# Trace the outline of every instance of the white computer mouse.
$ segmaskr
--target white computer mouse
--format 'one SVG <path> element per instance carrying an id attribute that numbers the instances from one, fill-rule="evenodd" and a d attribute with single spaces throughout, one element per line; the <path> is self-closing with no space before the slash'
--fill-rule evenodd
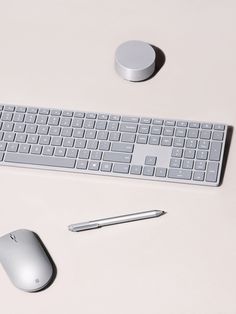
<path id="1" fill-rule="evenodd" d="M 11 232 L 5 235 L 0 238 L 0 261 L 2 264 L 10 279 L 15 286 L 20 289 L 29 292 L 35 292 L 43 289 L 51 282 L 54 272 L 54 265 L 45 250 L 41 241 L 35 233 L 29 230 L 22 229 Z"/>

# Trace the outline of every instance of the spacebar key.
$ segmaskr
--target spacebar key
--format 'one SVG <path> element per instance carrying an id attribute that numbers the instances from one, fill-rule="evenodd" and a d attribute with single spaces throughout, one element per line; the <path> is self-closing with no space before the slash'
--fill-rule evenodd
<path id="1" fill-rule="evenodd" d="M 4 161 L 7 162 L 12 163 L 27 164 L 44 166 L 55 167 L 70 168 L 74 168 L 75 166 L 75 159 L 71 159 L 52 157 L 48 157 L 42 156 L 32 155 L 17 153 L 6 153 L 5 156 Z"/>

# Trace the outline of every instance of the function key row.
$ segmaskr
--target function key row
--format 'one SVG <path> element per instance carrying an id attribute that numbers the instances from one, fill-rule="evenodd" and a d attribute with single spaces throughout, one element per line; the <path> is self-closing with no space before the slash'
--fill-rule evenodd
<path id="1" fill-rule="evenodd" d="M 64 110 L 53 109 L 41 108 L 40 109 L 33 107 L 28 107 L 9 105 L 0 105 L 0 111 L 13 112 L 35 114 L 49 115 L 56 116 L 70 117 L 81 118 L 94 119 L 103 120 L 118 121 L 130 123 L 150 124 L 157 125 L 184 127 L 184 128 L 189 127 L 189 128 L 198 129 L 200 128 L 209 130 L 212 129 L 220 131 L 225 131 L 225 126 L 222 124 L 203 123 L 197 122 L 180 121 L 172 120 L 167 120 L 154 118 L 150 118 L 142 117 L 142 118 L 131 116 L 124 116 L 112 114 L 98 113 L 86 112 L 88 113 L 78 111 Z"/>

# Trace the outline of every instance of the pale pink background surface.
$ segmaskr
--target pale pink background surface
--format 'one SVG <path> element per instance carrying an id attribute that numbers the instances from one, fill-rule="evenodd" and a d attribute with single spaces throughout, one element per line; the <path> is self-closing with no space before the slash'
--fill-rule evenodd
<path id="1" fill-rule="evenodd" d="M 216 188 L 91 176 L 26 169 L 2 167 L 0 171 L 1 180 L 0 233 L 4 234 L 19 228 L 31 229 L 39 234 L 50 252 L 58 268 L 58 276 L 50 288 L 40 293 L 28 294 L 14 288 L 0 266 L 1 313 L 8 314 L 70 313 L 97 314 L 236 314 L 236 199 L 236 147 L 233 135 L 223 186 Z M 64 108 L 172 118 L 190 119 L 221 122 L 236 126 L 236 94 L 235 90 L 236 66 L 236 1 L 189 1 L 185 0 L 141 1 L 128 0 L 110 1 L 106 0 L 94 1 L 41 1 L 0 1 L 0 102 L 58 107 Z M 149 42 L 161 48 L 166 53 L 166 63 L 158 74 L 151 80 L 137 84 L 127 82 L 119 78 L 113 68 L 114 51 L 120 43 L 130 39 L 137 39 Z M 163 209 L 169 213 L 160 219 L 145 221 L 76 234 L 67 231 L 68 224 L 86 220 L 139 211 L 148 209 Z"/>

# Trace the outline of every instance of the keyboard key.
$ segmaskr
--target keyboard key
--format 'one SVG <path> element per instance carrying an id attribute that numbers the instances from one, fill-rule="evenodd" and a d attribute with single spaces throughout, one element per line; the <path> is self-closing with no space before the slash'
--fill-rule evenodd
<path id="1" fill-rule="evenodd" d="M 3 112 L 1 116 L 1 120 L 4 121 L 11 121 L 13 117 L 13 114 L 9 112 Z"/>
<path id="2" fill-rule="evenodd" d="M 101 120 L 108 120 L 109 116 L 108 114 L 98 114 L 98 119 Z"/>
<path id="3" fill-rule="evenodd" d="M 199 131 L 196 129 L 189 129 L 187 133 L 187 137 L 190 138 L 198 138 Z"/>
<path id="4" fill-rule="evenodd" d="M 160 136 L 150 136 L 149 139 L 149 144 L 152 145 L 159 145 L 160 141 Z"/>
<path id="5" fill-rule="evenodd" d="M 202 129 L 212 129 L 212 124 L 210 123 L 202 123 L 201 126 Z"/>
<path id="6" fill-rule="evenodd" d="M 148 134 L 150 129 L 150 126 L 148 125 L 140 125 L 138 131 L 139 133 L 144 134 Z"/>
<path id="7" fill-rule="evenodd" d="M 75 142 L 75 148 L 85 148 L 87 140 L 83 139 L 77 139 Z"/>
<path id="8" fill-rule="evenodd" d="M 3 131 L 12 131 L 14 126 L 14 124 L 10 122 L 4 122 L 2 128 Z"/>
<path id="9" fill-rule="evenodd" d="M 148 139 L 148 136 L 146 135 L 138 135 L 137 138 L 137 143 L 140 144 L 146 144 Z"/>
<path id="10" fill-rule="evenodd" d="M 150 118 L 141 118 L 140 121 L 140 123 L 145 124 L 151 124 L 152 119 Z"/>
<path id="11" fill-rule="evenodd" d="M 31 154 L 33 154 L 40 155 L 42 150 L 42 146 L 40 145 L 32 145 L 31 148 L 31 152 L 30 150 Z"/>
<path id="12" fill-rule="evenodd" d="M 158 177 L 166 177 L 167 169 L 165 168 L 157 167 L 156 170 L 155 176 Z"/>
<path id="13" fill-rule="evenodd" d="M 97 134 L 97 139 L 100 140 L 107 140 L 108 138 L 109 132 L 107 131 L 98 131 Z"/>
<path id="14" fill-rule="evenodd" d="M 142 170 L 142 166 L 140 165 L 132 165 L 130 170 L 130 174 L 139 175 L 141 174 Z"/>
<path id="15" fill-rule="evenodd" d="M 113 172 L 115 173 L 119 173 L 128 174 L 129 172 L 129 168 L 130 166 L 126 164 L 114 164 L 113 168 Z"/>
<path id="16" fill-rule="evenodd" d="M 83 112 L 74 112 L 74 117 L 79 118 L 84 118 L 85 117 L 85 113 Z"/>
<path id="17" fill-rule="evenodd" d="M 206 160 L 208 156 L 208 152 L 205 150 L 198 150 L 197 153 L 196 159 L 197 157 L 197 159 Z"/>
<path id="18" fill-rule="evenodd" d="M 206 161 L 197 160 L 195 163 L 195 169 L 198 170 L 205 170 L 206 168 Z"/>
<path id="19" fill-rule="evenodd" d="M 5 142 L 0 142 L 0 151 L 5 151 L 7 146 L 7 143 Z"/>
<path id="20" fill-rule="evenodd" d="M 54 147 L 50 146 L 45 146 L 43 149 L 43 155 L 52 156 L 53 155 Z"/>
<path id="21" fill-rule="evenodd" d="M 74 168 L 75 164 L 75 160 L 73 159 L 60 158 L 44 156 L 33 155 L 27 154 L 11 153 L 7 152 L 5 155 L 5 161 L 8 162 L 13 163 L 26 164 L 37 165 L 54 167 L 69 168 Z"/>
<path id="22" fill-rule="evenodd" d="M 204 179 L 205 173 L 201 171 L 194 171 L 193 176 L 193 180 L 198 181 L 203 181 Z"/>
<path id="23" fill-rule="evenodd" d="M 176 147 L 184 147 L 185 141 L 183 138 L 174 138 L 173 146 Z"/>
<path id="24" fill-rule="evenodd" d="M 155 166 L 157 158 L 154 156 L 146 156 L 145 161 L 145 165 L 148 165 Z"/>
<path id="25" fill-rule="evenodd" d="M 174 128 L 169 127 L 165 127 L 163 131 L 163 135 L 166 136 L 173 136 L 174 132 Z"/>
<path id="26" fill-rule="evenodd" d="M 198 148 L 200 149 L 204 149 L 208 150 L 209 148 L 210 142 L 207 140 L 200 140 L 199 143 Z"/>
<path id="27" fill-rule="evenodd" d="M 225 126 L 221 124 L 215 124 L 214 126 L 214 130 L 224 131 L 225 130 Z"/>
<path id="28" fill-rule="evenodd" d="M 76 166 L 77 170 L 78 169 L 86 170 L 87 169 L 88 161 L 86 160 L 78 160 Z"/>
<path id="29" fill-rule="evenodd" d="M 111 172 L 112 167 L 112 163 L 104 162 L 101 164 L 101 171 L 106 172 Z"/>
<path id="30" fill-rule="evenodd" d="M 59 123 L 60 118 L 57 116 L 51 116 L 50 118 L 49 116 L 48 125 L 54 126 L 57 126 Z"/>
<path id="31" fill-rule="evenodd" d="M 152 126 L 151 129 L 150 133 L 153 135 L 161 135 L 162 131 L 162 127 L 160 126 Z"/>
<path id="32" fill-rule="evenodd" d="M 83 138 L 84 136 L 85 131 L 82 129 L 74 129 L 73 132 L 73 137 L 78 138 Z"/>
<path id="33" fill-rule="evenodd" d="M 186 142 L 186 148 L 190 148 L 195 149 L 197 146 L 198 141 L 194 139 L 187 139 Z"/>
<path id="34" fill-rule="evenodd" d="M 121 139 L 122 142 L 126 142 L 133 143 L 135 142 L 136 135 L 132 133 L 123 133 Z"/>
<path id="35" fill-rule="evenodd" d="M 189 159 L 184 159 L 182 163 L 182 168 L 185 169 L 193 169 L 193 164 L 194 164 L 193 160 Z"/>
<path id="36" fill-rule="evenodd" d="M 40 125 L 38 128 L 37 133 L 40 135 L 47 135 L 49 130 L 49 127 L 44 125 Z"/>
<path id="37" fill-rule="evenodd" d="M 121 123 L 120 126 L 120 132 L 123 132 L 136 133 L 137 129 L 137 124 L 133 123 Z"/>
<path id="38" fill-rule="evenodd" d="M 62 138 L 60 137 L 52 137 L 51 144 L 51 145 L 56 146 L 61 146 L 62 144 Z"/>
<path id="39" fill-rule="evenodd" d="M 153 119 L 152 124 L 155 125 L 163 125 L 163 122 L 165 122 L 161 119 Z"/>
<path id="40" fill-rule="evenodd" d="M 83 119 L 78 118 L 74 118 L 72 122 L 72 127 L 75 128 L 81 128 L 83 124 Z"/>
<path id="41" fill-rule="evenodd" d="M 34 114 L 26 114 L 25 117 L 25 123 L 31 123 L 31 124 L 35 123 L 36 119 L 37 116 Z"/>
<path id="42" fill-rule="evenodd" d="M 97 131 L 93 130 L 86 130 L 85 133 L 85 138 L 88 139 L 95 139 L 96 137 Z"/>
<path id="43" fill-rule="evenodd" d="M 221 154 L 222 144 L 221 142 L 212 142 L 211 145 L 209 159 L 211 161 L 219 161 L 220 159 Z"/>
<path id="44" fill-rule="evenodd" d="M 117 143 L 112 143 L 111 150 L 111 151 L 120 152 L 132 153 L 133 151 L 134 144 L 133 146 L 133 144 Z"/>
<path id="45" fill-rule="evenodd" d="M 13 142 L 15 138 L 15 133 L 13 133 L 9 132 L 10 133 L 6 132 L 8 133 L 5 133 L 4 137 L 4 141 L 11 142 Z"/>
<path id="46" fill-rule="evenodd" d="M 15 141 L 21 143 L 25 143 L 27 138 L 27 134 L 23 134 L 19 133 L 16 135 Z"/>
<path id="47" fill-rule="evenodd" d="M 99 146 L 99 150 L 105 151 L 109 151 L 110 147 L 110 142 L 104 141 L 100 141 Z"/>
<path id="48" fill-rule="evenodd" d="M 175 132 L 175 136 L 178 137 L 185 137 L 186 135 L 186 129 L 184 128 L 177 128 Z"/>
<path id="49" fill-rule="evenodd" d="M 64 118 L 61 118 L 60 122 L 60 126 L 67 127 L 69 127 L 71 124 L 72 119 L 67 117 L 62 117 Z"/>
<path id="50" fill-rule="evenodd" d="M 195 150 L 189 149 L 185 149 L 184 154 L 184 158 L 188 158 L 193 159 L 195 156 Z"/>
<path id="51" fill-rule="evenodd" d="M 60 116 L 62 111 L 60 110 L 55 109 L 51 109 L 51 115 L 54 116 Z"/>
<path id="52" fill-rule="evenodd" d="M 181 163 L 181 159 L 175 158 L 171 158 L 170 161 L 170 167 L 175 168 L 180 168 Z"/>
<path id="53" fill-rule="evenodd" d="M 217 180 L 219 165 L 219 163 L 215 162 L 209 162 L 207 167 L 206 180 L 208 182 L 216 182 Z"/>
<path id="54" fill-rule="evenodd" d="M 61 147 L 56 147 L 55 150 L 54 155 L 60 157 L 64 157 L 66 153 L 66 149 Z"/>
<path id="55" fill-rule="evenodd" d="M 107 126 L 107 122 L 103 120 L 98 120 L 100 121 L 97 121 L 95 125 L 95 129 L 100 130 L 105 130 Z"/>
<path id="56" fill-rule="evenodd" d="M 126 122 L 137 123 L 139 122 L 139 118 L 137 117 L 127 116 L 123 116 L 121 119 L 122 122 Z"/>
<path id="57" fill-rule="evenodd" d="M 211 133 L 213 132 L 206 130 L 202 130 L 200 133 L 200 138 L 203 139 L 209 140 L 211 137 Z"/>
<path id="58" fill-rule="evenodd" d="M 72 117 L 73 115 L 73 111 L 68 110 L 64 110 L 62 113 L 62 116 L 67 117 Z"/>
<path id="59" fill-rule="evenodd" d="M 92 161 L 90 162 L 89 163 L 88 170 L 92 170 L 95 171 L 99 170 L 100 164 L 100 162 L 96 161 Z"/>
<path id="60" fill-rule="evenodd" d="M 177 124 L 178 127 L 187 127 L 188 126 L 188 122 L 186 121 L 178 121 Z"/>
<path id="61" fill-rule="evenodd" d="M 102 152 L 100 151 L 92 151 L 91 155 L 91 159 L 94 160 L 101 160 L 102 158 Z"/>
<path id="62" fill-rule="evenodd" d="M 156 168 L 149 166 L 144 166 L 143 169 L 143 175 L 146 176 L 153 176 L 154 174 L 154 169 Z"/>
<path id="63" fill-rule="evenodd" d="M 90 153 L 92 151 L 85 149 L 81 149 L 79 153 L 79 158 L 82 159 L 89 159 Z"/>
<path id="64" fill-rule="evenodd" d="M 175 126 L 175 123 L 177 123 L 173 120 L 166 120 L 165 123 L 166 126 Z"/>
<path id="65" fill-rule="evenodd" d="M 13 112 L 15 110 L 15 106 L 9 105 L 5 105 L 4 108 L 5 111 L 8 111 Z"/>
<path id="66" fill-rule="evenodd" d="M 199 128 L 200 127 L 200 123 L 196 122 L 190 122 L 189 125 L 190 128 Z"/>
<path id="67" fill-rule="evenodd" d="M 179 148 L 174 148 L 173 147 L 171 156 L 174 157 L 181 158 L 183 153 L 183 149 Z"/>
<path id="68" fill-rule="evenodd" d="M 192 175 L 192 171 L 190 170 L 174 169 L 174 168 L 169 170 L 168 175 L 169 178 L 178 179 L 190 180 Z"/>
<path id="69" fill-rule="evenodd" d="M 104 152 L 103 156 L 103 160 L 106 161 L 117 162 L 126 163 L 130 163 L 131 161 L 131 159 L 132 155 L 130 154 L 120 153 L 108 152 Z"/>
<path id="70" fill-rule="evenodd" d="M 119 127 L 119 123 L 117 122 L 109 122 L 107 128 L 107 130 L 112 131 L 117 131 Z"/>
<path id="71" fill-rule="evenodd" d="M 38 142 L 39 136 L 37 135 L 32 135 L 32 134 L 28 136 L 27 141 L 28 144 L 37 144 Z"/>
<path id="72" fill-rule="evenodd" d="M 113 121 L 120 121 L 120 116 L 118 115 L 110 115 L 110 120 Z"/>
<path id="73" fill-rule="evenodd" d="M 161 144 L 163 146 L 171 146 L 172 144 L 172 138 L 170 137 L 162 137 Z"/>
<path id="74" fill-rule="evenodd" d="M 48 116 L 44 115 L 41 115 L 37 117 L 36 122 L 37 124 L 41 124 L 46 125 L 47 124 Z"/>
<path id="75" fill-rule="evenodd" d="M 118 132 L 111 132 L 109 138 L 110 141 L 119 141 L 120 139 L 120 133 Z"/>
<path id="76" fill-rule="evenodd" d="M 45 108 L 41 108 L 40 110 L 39 108 L 39 114 L 48 115 L 49 115 L 50 111 L 50 110 Z"/>
<path id="77" fill-rule="evenodd" d="M 23 133 L 25 130 L 26 125 L 21 123 L 16 123 L 14 127 L 14 131 L 19 133 Z"/>
<path id="78" fill-rule="evenodd" d="M 26 111 L 26 107 L 21 106 L 17 106 L 15 110 L 17 112 L 21 113 L 25 113 Z"/>
<path id="79" fill-rule="evenodd" d="M 72 135 L 73 129 L 70 127 L 65 127 L 63 128 L 62 128 L 61 132 L 61 136 L 66 137 L 71 137 Z"/>
<path id="80" fill-rule="evenodd" d="M 37 114 L 38 113 L 38 109 L 34 107 L 28 107 L 27 109 L 27 113 L 33 114 Z"/>
<path id="81" fill-rule="evenodd" d="M 72 138 L 64 138 L 63 141 L 63 146 L 66 147 L 73 147 L 74 143 L 75 140 Z"/>
<path id="82" fill-rule="evenodd" d="M 89 119 L 96 119 L 97 115 L 96 113 L 86 113 L 86 118 Z"/>
<path id="83" fill-rule="evenodd" d="M 15 143 L 9 143 L 7 146 L 7 151 L 10 152 L 17 152 L 19 144 Z"/>
<path id="84" fill-rule="evenodd" d="M 26 131 L 25 129 L 26 132 L 31 134 L 35 134 L 37 130 L 37 125 L 26 125 Z"/>
<path id="85" fill-rule="evenodd" d="M 98 146 L 98 141 L 96 140 L 88 140 L 87 145 L 87 149 L 89 149 L 96 150 Z"/>
<path id="86" fill-rule="evenodd" d="M 42 145 L 49 145 L 51 138 L 50 136 L 46 136 L 42 135 L 43 136 L 40 136 L 39 140 L 39 144 Z"/>
<path id="87" fill-rule="evenodd" d="M 215 131 L 213 133 L 212 139 L 215 140 L 222 141 L 224 137 L 224 133 L 223 132 Z"/>
<path id="88" fill-rule="evenodd" d="M 13 117 L 13 122 L 23 122 L 24 121 L 24 117 L 25 115 L 21 113 L 15 113 Z"/>
<path id="89" fill-rule="evenodd" d="M 77 158 L 78 152 L 78 150 L 74 148 L 68 148 L 67 150 L 66 157 L 73 158 Z"/>

